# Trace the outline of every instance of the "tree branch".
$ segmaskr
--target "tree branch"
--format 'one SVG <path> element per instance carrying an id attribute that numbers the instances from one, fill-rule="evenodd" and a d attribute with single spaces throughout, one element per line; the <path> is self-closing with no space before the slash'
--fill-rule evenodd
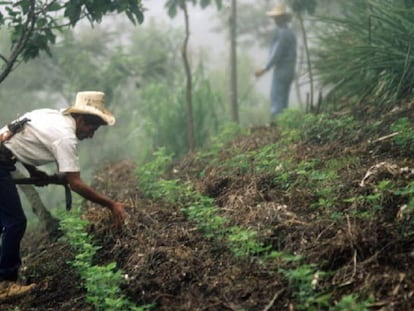
<path id="1" fill-rule="evenodd" d="M 30 8 L 27 15 L 27 20 L 23 26 L 23 30 L 21 35 L 10 56 L 9 59 L 5 59 L 5 65 L 0 74 L 0 83 L 6 78 L 13 69 L 15 63 L 17 59 L 23 51 L 26 44 L 33 32 L 34 27 L 36 19 L 35 10 L 35 0 L 31 0 L 30 4 Z"/>

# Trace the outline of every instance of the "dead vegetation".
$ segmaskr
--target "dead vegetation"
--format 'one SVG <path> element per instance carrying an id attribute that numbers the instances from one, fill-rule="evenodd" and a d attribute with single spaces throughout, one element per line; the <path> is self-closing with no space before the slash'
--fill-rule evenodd
<path id="1" fill-rule="evenodd" d="M 276 177 L 283 173 L 277 168 L 259 173 L 234 167 L 230 170 L 219 165 L 239 154 L 255 151 L 280 140 L 280 129 L 276 127 L 259 127 L 229 143 L 218 155 L 219 161 L 212 163 L 192 155 L 175 164 L 169 176 L 184 182 L 190 181 L 200 193 L 213 198 L 222 215 L 229 221 L 228 226 L 238 226 L 255 230 L 260 241 L 283 253 L 305 256 L 306 263 L 316 265 L 320 271 L 327 272 L 326 276 L 315 276 L 311 283 L 323 293 L 330 293 L 332 303 L 337 302 L 345 295 L 355 294 L 364 299 L 373 297 L 369 310 L 414 310 L 414 227 L 412 223 L 412 212 L 408 211 L 405 198 L 390 191 L 381 196 L 381 208 L 374 213 L 367 207 L 348 199 L 378 195 L 380 181 L 388 180 L 401 187 L 414 180 L 414 162 L 411 151 L 403 150 L 394 144 L 386 125 L 395 121 L 400 116 L 413 117 L 411 105 L 406 106 L 383 117 L 382 132 L 359 131 L 350 136 L 343 135 L 340 140 L 327 143 L 316 140 L 303 141 L 290 146 L 287 155 L 295 168 L 305 161 L 317 160 L 320 165 L 341 160 L 344 165 L 340 165 L 332 182 L 325 187 L 332 202 L 329 208 L 315 204 L 318 199 L 317 179 L 301 182 L 300 173 L 291 174 L 287 180 L 290 186 L 283 186 Z M 126 276 L 123 292 L 138 305 L 156 303 L 155 310 L 250 310 L 296 310 L 293 286 L 278 271 L 294 265 L 278 260 L 264 262 L 257 257 L 238 258 L 233 255 L 226 244 L 217 239 L 205 237 L 182 211 L 182 202 L 170 203 L 143 197 L 139 188 L 134 163 L 124 162 L 110 165 L 100 170 L 95 178 L 95 186 L 129 205 L 129 216 L 125 229 L 117 231 L 112 228 L 109 213 L 97 207 L 89 206 L 84 212 L 90 223 L 89 231 L 102 248 L 95 259 L 97 264 L 115 261 Z M 3 302 L 2 310 L 62 310 L 92 310 L 85 302 L 85 292 L 76 274 L 67 263 L 71 256 L 70 249 L 59 241 L 53 243 L 37 232 L 29 232 L 24 239 L 24 280 L 38 284 L 32 293 L 14 300 Z M 375 120 L 375 114 L 370 113 L 372 119 L 366 118 L 366 123 Z"/>

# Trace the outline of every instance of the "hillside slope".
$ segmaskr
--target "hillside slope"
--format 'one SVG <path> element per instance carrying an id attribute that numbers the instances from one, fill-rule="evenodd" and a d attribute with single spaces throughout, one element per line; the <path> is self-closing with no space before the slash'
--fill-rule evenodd
<path id="1" fill-rule="evenodd" d="M 362 305 L 371 310 L 414 310 L 414 222 L 414 178 L 412 104 L 406 104 L 387 114 L 369 111 L 359 112 L 351 123 L 338 115 L 313 120 L 313 130 L 283 130 L 277 126 L 255 128 L 213 151 L 206 151 L 187 157 L 170 166 L 163 180 L 175 180 L 180 184 L 189 186 L 204 197 L 212 199 L 223 226 L 231 229 L 215 228 L 209 233 L 198 224 L 188 208 L 191 202 L 179 196 L 175 199 L 163 197 L 156 199 L 144 195 L 133 162 L 115 163 L 101 169 L 95 177 L 94 186 L 129 205 L 129 219 L 122 231 L 111 228 L 110 214 L 95 206 L 86 206 L 85 215 L 90 222 L 89 231 L 101 247 L 95 258 L 95 264 L 105 264 L 114 260 L 127 277 L 122 289 L 124 294 L 137 305 L 156 303 L 155 310 L 363 310 Z M 69 247 L 62 241 L 50 242 L 40 232 L 27 232 L 23 244 L 24 262 L 23 281 L 37 286 L 30 294 L 1 301 L 1 310 L 94 310 L 84 301 L 87 295 L 77 274 L 68 263 L 73 256 Z M 397 121 L 403 118 L 410 120 L 398 133 Z M 299 124 L 306 123 L 295 116 L 291 119 Z"/>

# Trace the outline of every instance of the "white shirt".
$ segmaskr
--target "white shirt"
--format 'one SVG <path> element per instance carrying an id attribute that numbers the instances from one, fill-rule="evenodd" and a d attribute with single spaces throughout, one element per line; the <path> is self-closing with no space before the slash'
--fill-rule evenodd
<path id="1" fill-rule="evenodd" d="M 18 160 L 24 163 L 35 166 L 43 165 L 48 163 L 55 162 L 59 172 L 80 172 L 80 167 L 77 149 L 76 124 L 74 119 L 69 115 L 63 115 L 61 111 L 50 109 L 39 109 L 25 114 L 20 118 L 26 118 L 30 119 L 22 131 L 16 134 L 8 141 L 4 144 L 11 150 Z"/>

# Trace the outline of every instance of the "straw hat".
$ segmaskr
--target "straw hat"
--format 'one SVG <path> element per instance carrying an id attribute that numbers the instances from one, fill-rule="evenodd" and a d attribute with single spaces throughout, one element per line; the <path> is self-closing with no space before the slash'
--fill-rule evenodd
<path id="1" fill-rule="evenodd" d="M 290 13 L 286 11 L 286 8 L 284 4 L 276 4 L 273 9 L 267 12 L 266 11 L 266 15 L 271 17 L 284 16 L 288 16 L 292 15 Z"/>
<path id="2" fill-rule="evenodd" d="M 106 124 L 111 126 L 115 124 L 115 117 L 110 111 L 105 108 L 104 103 L 104 99 L 105 95 L 103 92 L 89 91 L 82 92 L 77 92 L 75 104 L 64 110 L 63 114 L 77 113 L 80 114 L 88 114 L 95 115 L 101 118 Z"/>

